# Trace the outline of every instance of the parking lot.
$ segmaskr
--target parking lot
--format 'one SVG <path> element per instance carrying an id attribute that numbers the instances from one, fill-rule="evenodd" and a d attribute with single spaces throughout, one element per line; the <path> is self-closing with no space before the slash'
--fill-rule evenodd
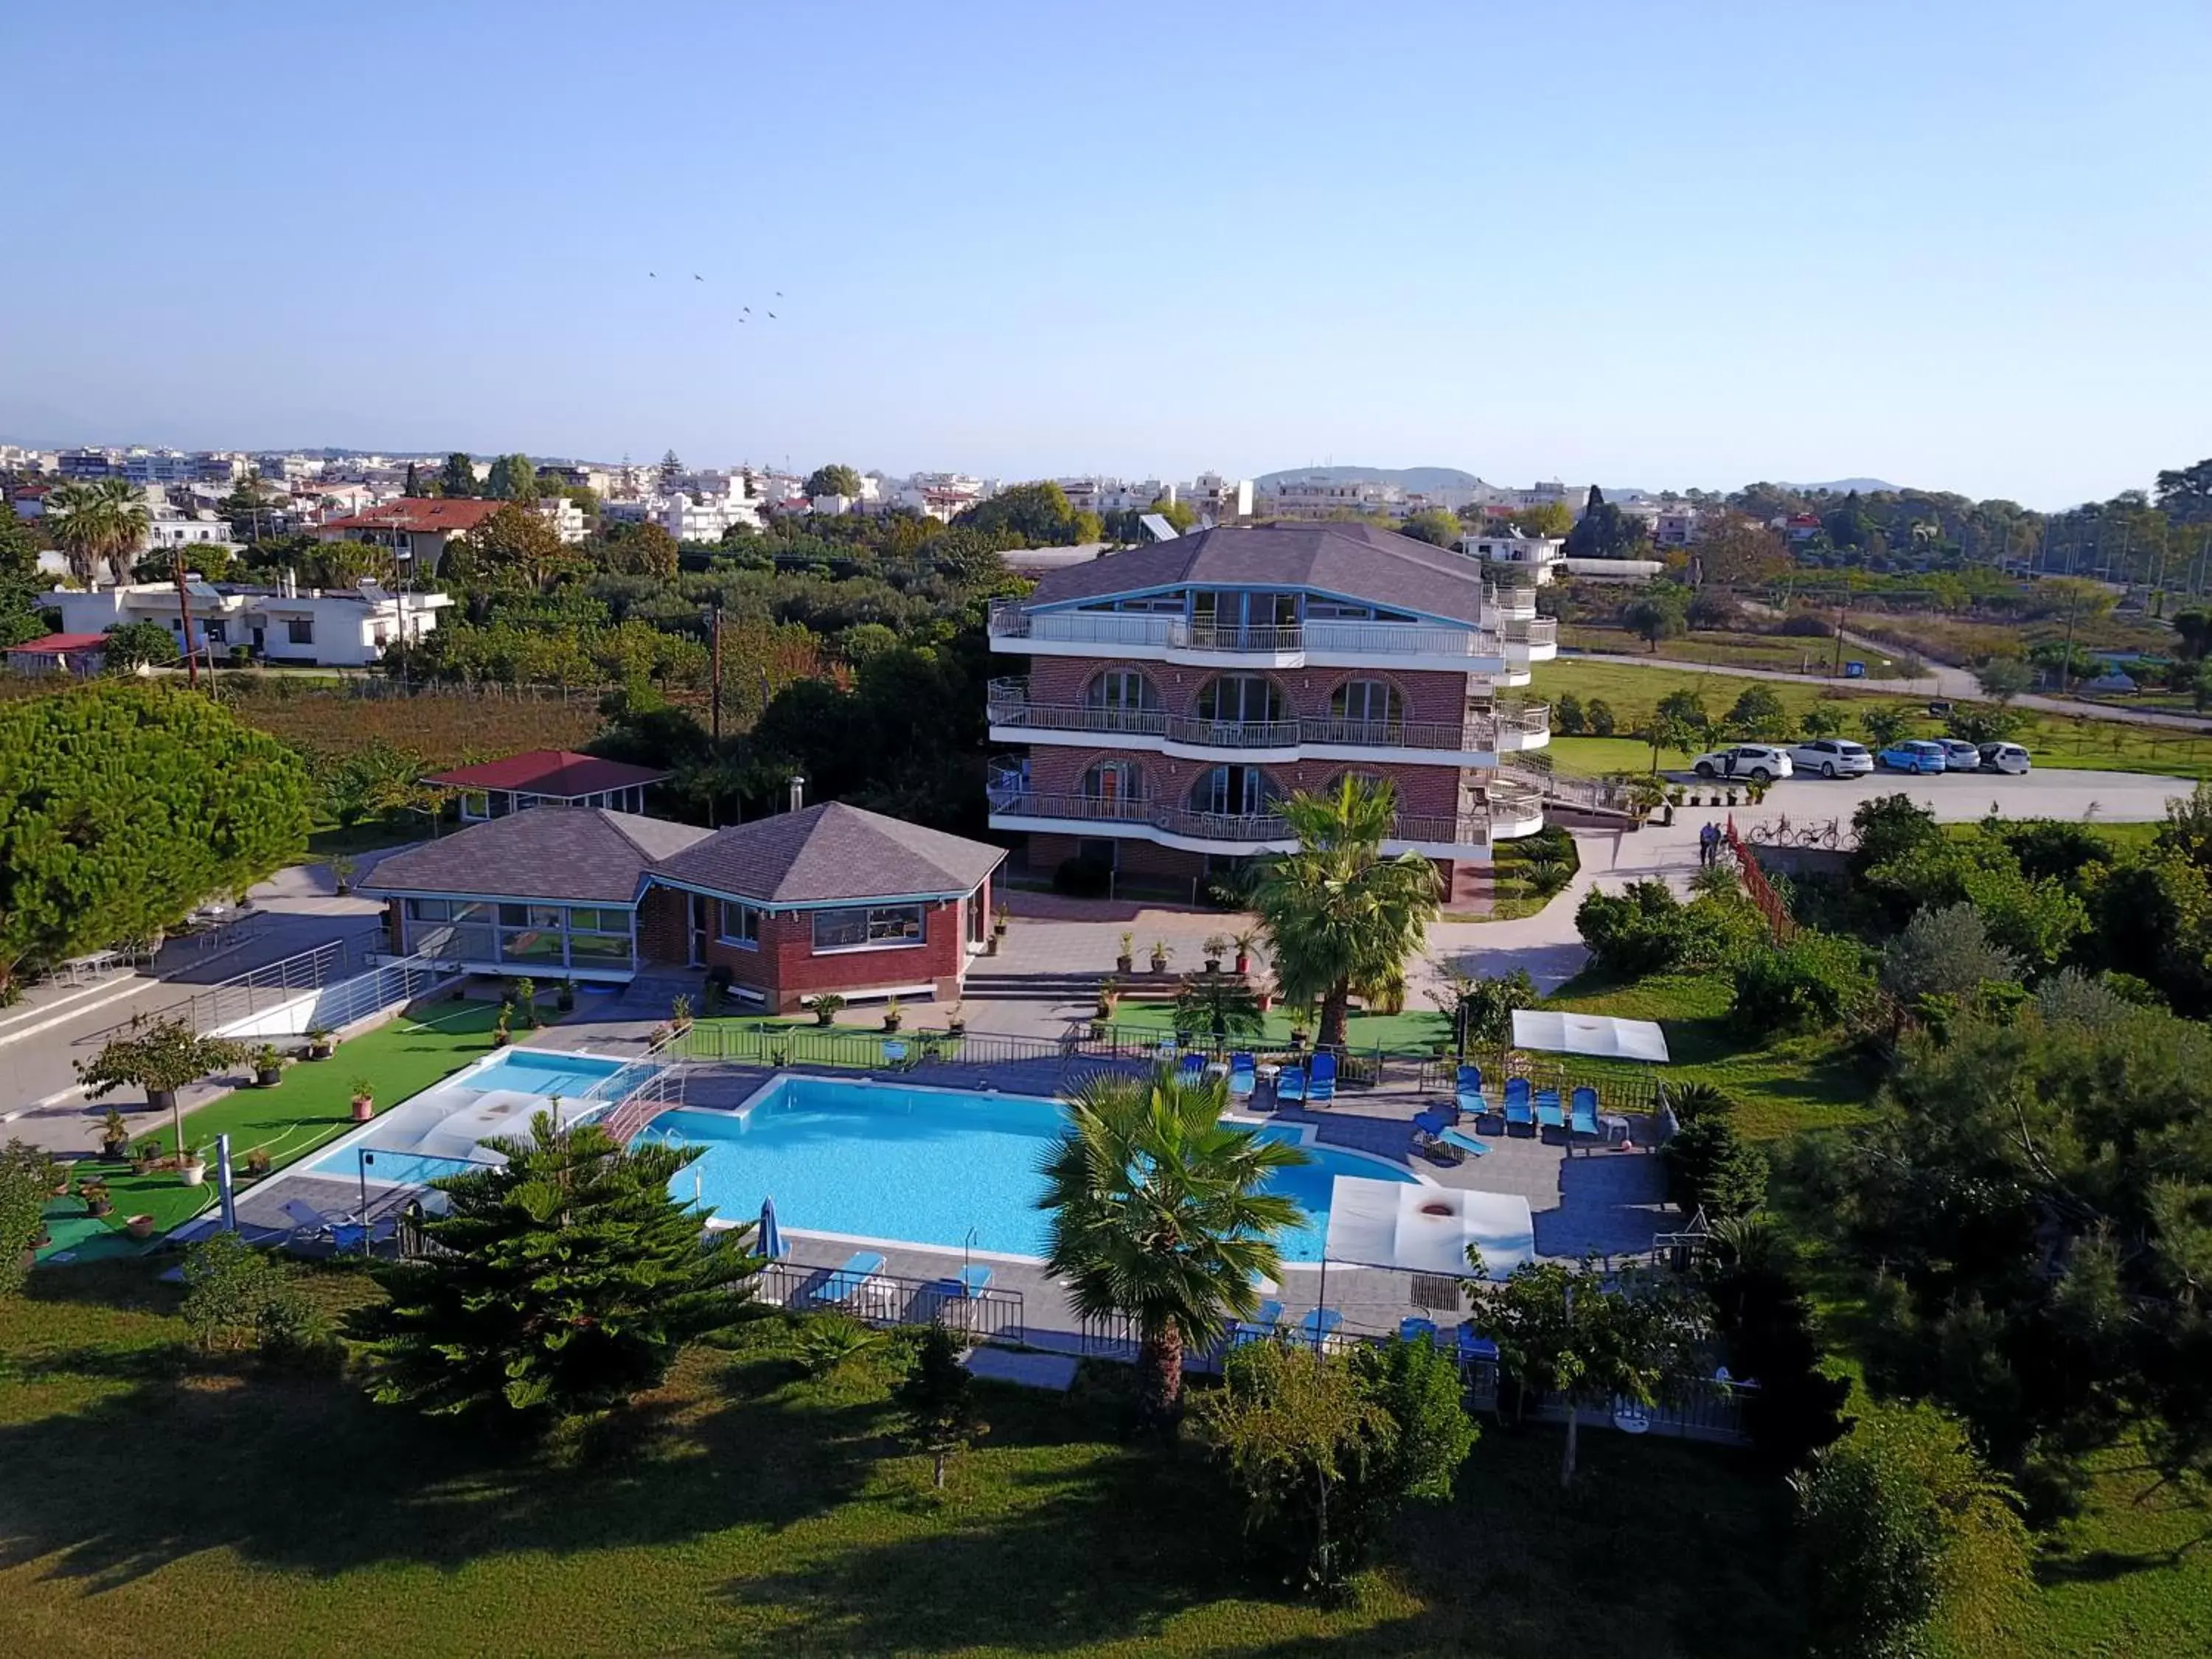
<path id="1" fill-rule="evenodd" d="M 2021 777 L 1984 772 L 1921 775 L 1881 771 L 1861 778 L 1829 780 L 1796 775 L 1771 787 L 1754 816 L 1786 814 L 1799 822 L 1838 817 L 1847 822 L 1860 801 L 1901 793 L 1928 805 L 1946 821 L 1973 821 L 1994 810 L 2008 817 L 2092 818 L 2111 822 L 2150 822 L 2164 818 L 2167 799 L 2189 797 L 2194 787 L 2192 781 L 2145 774 L 2038 769 Z M 1694 792 L 1729 787 L 1698 779 L 1690 773 L 1674 773 L 1673 780 Z M 1703 809 L 1685 806 L 1680 811 L 1694 818 Z"/>

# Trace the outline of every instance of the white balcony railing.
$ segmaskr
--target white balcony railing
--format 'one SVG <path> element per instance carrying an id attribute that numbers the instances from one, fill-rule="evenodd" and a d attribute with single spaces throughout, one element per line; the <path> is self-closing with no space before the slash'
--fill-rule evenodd
<path id="1" fill-rule="evenodd" d="M 1176 839 L 1230 846 L 1261 846 L 1288 849 L 1296 841 L 1288 823 L 1276 812 L 1226 814 L 1126 799 L 1106 799 L 1075 793 L 1031 791 L 1010 782 L 993 785 L 988 795 L 994 814 L 1055 823 L 1141 825 Z M 1492 814 L 1480 810 L 1455 815 L 1397 814 L 1390 842 L 1406 845 L 1476 848 L 1489 843 Z M 1540 813 L 1540 801 L 1531 809 Z"/>
<path id="2" fill-rule="evenodd" d="M 1513 632 L 1540 626 L 1548 631 L 1543 642 L 1555 641 L 1555 623 L 1505 621 L 1506 634 L 1477 628 L 1355 621 L 1316 621 L 1298 624 L 1231 627 L 1155 613 L 1066 611 L 1030 611 L 1008 600 L 994 605 L 989 618 L 989 635 L 997 639 L 1026 639 L 1038 643 L 1277 656 L 1315 653 L 1382 659 L 1422 656 L 1477 660 L 1501 657 L 1504 639 L 1534 641 L 1534 635 Z"/>
<path id="3" fill-rule="evenodd" d="M 1231 750 L 1306 747 L 1356 747 L 1468 753 L 1495 752 L 1502 738 L 1539 738 L 1549 733 L 1550 709 L 1543 703 L 1499 706 L 1459 721 L 1370 720 L 1309 715 L 1270 721 L 1225 721 L 1166 714 L 1164 710 L 1032 702 L 1024 680 L 1005 678 L 992 682 L 986 695 L 989 723 L 995 727 L 1126 737 L 1155 737 L 1192 746 Z"/>

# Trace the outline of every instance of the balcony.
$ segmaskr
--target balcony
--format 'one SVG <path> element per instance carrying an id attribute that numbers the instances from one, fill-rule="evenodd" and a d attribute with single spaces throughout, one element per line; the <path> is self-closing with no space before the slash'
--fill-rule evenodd
<path id="1" fill-rule="evenodd" d="M 1558 623 L 1554 618 L 1533 617 L 1505 620 L 1502 629 L 1503 652 L 1508 662 L 1516 665 L 1556 659 L 1558 645 Z"/>
<path id="2" fill-rule="evenodd" d="M 988 788 L 991 828 L 1146 840 L 1179 849 L 1231 856 L 1292 851 L 1297 843 L 1285 821 L 1276 813 L 1216 814 L 1170 804 L 1031 791 L 1016 778 L 1007 775 Z M 1534 791 L 1516 788 L 1493 793 L 1486 805 L 1455 816 L 1399 814 L 1382 850 L 1389 855 L 1411 851 L 1431 857 L 1486 857 L 1492 841 L 1533 834 L 1542 828 L 1541 799 Z"/>
<path id="3" fill-rule="evenodd" d="M 1556 647 L 1556 623 L 1498 619 L 1506 633 L 1482 628 L 1358 621 L 1321 621 L 1254 627 L 1218 625 L 1162 613 L 1024 610 L 1015 601 L 994 604 L 988 625 L 993 649 L 1034 654 L 1156 660 L 1201 667 L 1399 666 L 1501 676 L 1530 658 L 1531 635 L 1521 634 L 1517 653 L 1508 647 L 1511 629 L 1539 628 L 1547 631 L 1547 644 Z"/>
<path id="4" fill-rule="evenodd" d="M 1194 759 L 1401 761 L 1477 767 L 1496 765 L 1498 754 L 1540 748 L 1550 741 L 1547 704 L 1509 705 L 1455 722 L 1371 721 L 1312 715 L 1266 722 L 1220 721 L 1149 710 L 1033 702 L 1023 679 L 1004 678 L 992 682 L 986 696 L 993 742 L 1095 744 L 1103 739 L 1114 747 Z"/>

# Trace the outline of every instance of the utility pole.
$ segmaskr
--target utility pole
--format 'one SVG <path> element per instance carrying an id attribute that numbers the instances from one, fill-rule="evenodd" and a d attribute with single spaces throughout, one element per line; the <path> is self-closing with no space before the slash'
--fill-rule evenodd
<path id="1" fill-rule="evenodd" d="M 178 596 L 181 622 L 182 645 L 185 654 L 190 689 L 198 690 L 197 660 L 194 653 L 185 548 L 181 543 L 174 550 L 173 561 L 173 575 Z"/>
<path id="2" fill-rule="evenodd" d="M 2069 606 L 2064 648 L 2064 655 L 2060 672 L 2060 695 L 2067 695 L 2072 671 L 2075 614 L 2078 609 L 2080 596 L 2078 589 L 2069 598 Z"/>
<path id="3" fill-rule="evenodd" d="M 1848 611 L 1846 604 L 1839 603 L 1838 611 L 1836 642 L 1832 665 L 1832 678 L 1839 677 L 1841 672 L 1841 653 L 1844 643 L 1844 625 L 1847 620 Z"/>
<path id="4" fill-rule="evenodd" d="M 722 737 L 722 607 L 719 598 L 713 601 L 710 609 L 710 728 L 713 741 L 719 748 Z"/>

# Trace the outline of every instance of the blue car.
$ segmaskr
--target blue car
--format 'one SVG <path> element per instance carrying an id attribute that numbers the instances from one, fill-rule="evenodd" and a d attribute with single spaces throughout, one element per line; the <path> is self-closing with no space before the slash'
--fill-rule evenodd
<path id="1" fill-rule="evenodd" d="M 1879 764 L 1887 769 L 1917 774 L 1942 774 L 1948 769 L 1945 753 L 1941 744 L 1926 740 L 1908 740 L 1882 750 L 1878 757 Z"/>

